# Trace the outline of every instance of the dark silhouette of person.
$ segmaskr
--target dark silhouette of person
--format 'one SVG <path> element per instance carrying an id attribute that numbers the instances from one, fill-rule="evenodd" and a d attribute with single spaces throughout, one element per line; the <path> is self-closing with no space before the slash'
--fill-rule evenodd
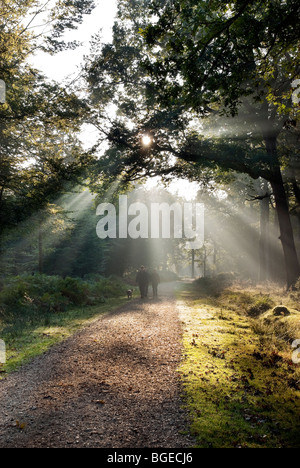
<path id="1" fill-rule="evenodd" d="M 138 284 L 140 291 L 142 300 L 143 299 L 148 297 L 148 291 L 150 279 L 149 275 L 145 267 L 143 266 L 141 266 L 141 267 L 137 274 L 136 279 L 136 283 Z"/>
<path id="2" fill-rule="evenodd" d="M 158 270 L 154 270 L 151 275 L 151 280 L 153 292 L 153 296 L 154 298 L 158 297 L 158 285 L 159 285 L 161 281 L 160 282 L 160 277 L 157 271 Z"/>

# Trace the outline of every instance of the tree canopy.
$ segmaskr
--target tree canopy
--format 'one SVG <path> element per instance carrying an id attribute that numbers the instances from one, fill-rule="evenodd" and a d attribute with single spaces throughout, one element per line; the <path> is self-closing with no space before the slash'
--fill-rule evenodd
<path id="1" fill-rule="evenodd" d="M 80 119 L 87 106 L 76 95 L 74 90 L 50 82 L 37 70 L 32 67 L 29 60 L 38 49 L 52 53 L 64 48 L 76 46 L 64 43 L 63 32 L 74 27 L 83 20 L 83 15 L 91 12 L 94 5 L 92 1 L 63 1 L 42 3 L 36 0 L 30 0 L 23 2 L 3 0 L 1 4 L 0 27 L 0 77 L 5 82 L 6 92 L 5 101 L 0 108 L 0 229 L 17 221 L 18 217 L 17 212 L 23 217 L 44 206 L 60 192 L 68 181 L 74 181 L 89 158 L 82 150 L 80 142 L 75 135 L 80 127 Z"/>
<path id="2" fill-rule="evenodd" d="M 281 240 L 285 255 L 288 284 L 292 285 L 300 274 L 284 183 L 288 173 L 284 171 L 287 163 L 291 169 L 296 194 L 299 181 L 295 159 L 278 147 L 284 139 L 295 136 L 300 109 L 293 102 L 293 83 L 299 75 L 299 4 L 293 1 L 236 2 L 152 1 L 131 1 L 119 2 L 119 14 L 114 29 L 114 39 L 112 44 L 101 46 L 95 41 L 92 57 L 86 66 L 95 112 L 91 120 L 106 136 L 111 146 L 99 163 L 98 172 L 104 168 L 105 176 L 130 180 L 146 176 L 161 175 L 165 177 L 177 175 L 201 179 L 208 171 L 231 170 L 248 174 L 255 179 L 262 177 L 271 183 L 281 230 Z M 103 113 L 107 103 L 113 103 L 117 108 L 116 118 L 107 119 Z M 148 148 L 142 145 L 142 137 L 146 133 L 152 141 Z M 299 143 L 297 137 L 294 141 L 296 153 Z"/>
<path id="3" fill-rule="evenodd" d="M 242 173 L 257 181 L 255 198 L 273 203 L 279 225 L 288 285 L 292 286 L 300 275 L 291 215 L 299 215 L 300 206 L 298 81 L 299 77 L 299 4 L 292 0 L 212 2 L 188 0 L 120 0 L 111 43 L 102 43 L 100 34 L 93 37 L 90 54 L 86 56 L 80 81 L 71 84 L 51 82 L 30 64 L 30 59 L 37 50 L 52 54 L 77 47 L 78 42 L 66 43 L 65 32 L 78 26 L 93 9 L 94 1 L 48 1 L 44 3 L 34 0 L 8 2 L 4 0 L 0 18 L 0 77 L 6 84 L 6 101 L 0 105 L 0 228 L 3 232 L 33 217 L 40 226 L 39 235 L 41 247 L 44 217 L 68 190 L 76 192 L 80 183 L 99 196 L 111 199 L 150 177 L 159 177 L 166 185 L 175 178 L 197 181 L 201 190 L 224 187 Z M 98 140 L 90 150 L 84 149 L 79 135 L 83 124 L 92 125 L 98 132 Z M 80 221 L 72 232 L 83 246 L 84 224 Z M 49 265 L 56 265 L 55 254 Z M 57 205 L 54 212 L 62 213 Z M 86 227 L 91 221 L 87 214 Z"/>

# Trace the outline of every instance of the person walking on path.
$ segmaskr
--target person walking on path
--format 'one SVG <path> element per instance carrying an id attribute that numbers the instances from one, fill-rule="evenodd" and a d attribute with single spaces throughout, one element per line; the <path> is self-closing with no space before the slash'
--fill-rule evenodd
<path id="1" fill-rule="evenodd" d="M 156 269 L 152 273 L 151 278 L 153 293 L 153 297 L 156 298 L 158 297 L 158 285 L 159 285 L 161 281 L 160 282 L 160 277 Z"/>
<path id="2" fill-rule="evenodd" d="M 136 283 L 138 284 L 140 291 L 142 300 L 148 297 L 148 291 L 150 279 L 149 275 L 145 267 L 143 266 L 142 265 L 136 277 Z"/>
<path id="3" fill-rule="evenodd" d="M 188 433 L 190 424 L 188 411 L 183 410 L 183 382 L 177 370 L 182 362 L 182 325 L 176 301 L 176 285 L 164 285 L 162 287 L 162 301 L 158 304 L 154 301 L 128 302 L 120 308 L 116 308 L 94 321 L 23 366 L 0 381 L 0 448 L 115 448 L 119 450 L 142 449 L 146 447 L 158 447 L 180 451 L 195 446 L 196 442 Z"/>

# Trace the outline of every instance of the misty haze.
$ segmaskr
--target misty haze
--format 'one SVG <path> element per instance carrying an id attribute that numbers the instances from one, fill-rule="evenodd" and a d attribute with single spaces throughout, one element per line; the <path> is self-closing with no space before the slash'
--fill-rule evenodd
<path id="1" fill-rule="evenodd" d="M 300 157 L 300 6 L 298 0 L 231 1 L 183 0 L 0 0 L 0 448 L 101 448 L 100 461 L 115 464 L 134 460 L 137 466 L 168 462 L 200 465 L 200 448 L 300 448 Z"/>

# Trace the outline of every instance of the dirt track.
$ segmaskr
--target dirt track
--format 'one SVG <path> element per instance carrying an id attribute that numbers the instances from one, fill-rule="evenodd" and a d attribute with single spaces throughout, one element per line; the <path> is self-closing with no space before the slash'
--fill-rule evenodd
<path id="1" fill-rule="evenodd" d="M 173 293 L 175 285 L 164 285 L 161 297 L 156 301 L 132 301 L 118 311 L 103 317 L 71 338 L 58 345 L 0 383 L 0 448 L 70 448 L 74 447 L 113 448 L 190 448 L 193 442 L 181 433 L 186 429 L 186 418 L 182 409 L 181 388 L 177 371 L 181 352 L 180 337 L 181 327 Z"/>

